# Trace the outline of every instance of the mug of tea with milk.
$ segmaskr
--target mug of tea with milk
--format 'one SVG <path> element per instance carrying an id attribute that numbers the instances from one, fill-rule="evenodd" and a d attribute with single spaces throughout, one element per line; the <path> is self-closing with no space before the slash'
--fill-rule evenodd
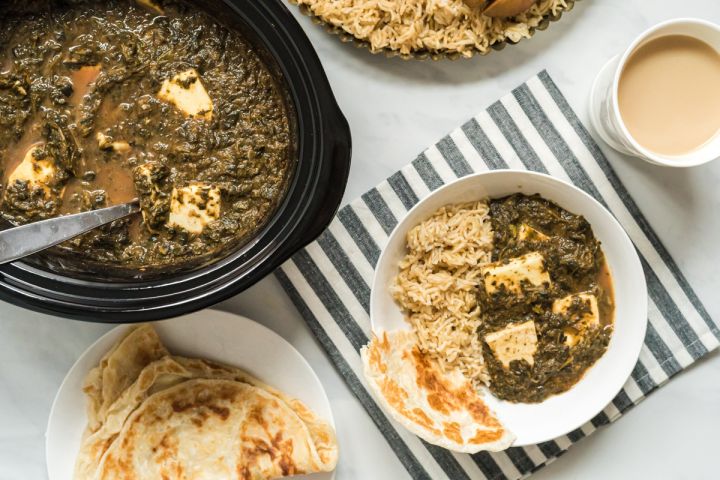
<path id="1" fill-rule="evenodd" d="M 678 167 L 696 166 L 720 157 L 720 26 L 700 19 L 677 19 L 664 22 L 651 28 L 639 36 L 624 53 L 612 59 L 603 67 L 592 88 L 590 103 L 591 122 L 600 137 L 614 149 L 659 165 Z"/>

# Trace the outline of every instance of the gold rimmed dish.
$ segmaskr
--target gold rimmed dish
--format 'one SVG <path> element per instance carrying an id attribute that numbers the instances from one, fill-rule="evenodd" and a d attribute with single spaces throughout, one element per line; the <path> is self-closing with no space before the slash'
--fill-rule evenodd
<path id="1" fill-rule="evenodd" d="M 357 37 L 342 28 L 327 21 L 323 18 L 315 14 L 309 6 L 303 4 L 299 4 L 298 0 L 287 0 L 292 4 L 298 7 L 301 13 L 307 16 L 316 24 L 324 28 L 326 32 L 337 36 L 341 42 L 351 44 L 358 48 L 366 49 L 373 54 L 381 54 L 388 58 L 398 57 L 404 60 L 437 60 L 446 59 L 455 60 L 461 58 L 471 58 L 478 55 L 485 56 L 493 51 L 501 51 L 509 45 L 514 45 L 521 42 L 525 37 L 518 40 L 512 40 L 508 38 L 490 45 L 488 49 L 484 51 L 474 48 L 468 51 L 470 55 L 464 55 L 460 51 L 442 50 L 418 50 L 406 54 L 390 48 L 373 49 L 369 41 Z M 566 5 L 555 13 L 551 11 L 544 15 L 536 26 L 529 26 L 529 38 L 532 38 L 537 31 L 545 31 L 551 23 L 559 21 L 565 12 L 570 12 L 574 7 L 577 0 L 567 0 Z"/>

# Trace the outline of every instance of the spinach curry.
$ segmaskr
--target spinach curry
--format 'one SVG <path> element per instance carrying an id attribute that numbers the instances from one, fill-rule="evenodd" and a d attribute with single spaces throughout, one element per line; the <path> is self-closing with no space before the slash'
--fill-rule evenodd
<path id="1" fill-rule="evenodd" d="M 0 213 L 6 222 L 21 224 L 64 214 L 99 208 L 140 198 L 144 213 L 109 225 L 64 244 L 55 253 L 72 252 L 81 259 L 131 269 L 181 264 L 246 241 L 259 231 L 282 199 L 293 168 L 294 145 L 284 92 L 249 42 L 234 30 L 229 30 L 185 2 L 161 1 L 34 0 L 9 3 L 29 5 L 0 19 Z"/>
<path id="2" fill-rule="evenodd" d="M 493 264 L 483 270 L 485 287 L 478 290 L 482 324 L 478 333 L 483 340 L 484 355 L 490 378 L 489 388 L 499 398 L 515 402 L 539 402 L 551 395 L 570 389 L 606 351 L 612 333 L 614 309 L 612 283 L 600 243 L 594 236 L 591 226 L 582 216 L 574 215 L 540 196 L 515 195 L 490 201 L 490 208 L 494 239 L 492 256 Z M 525 271 L 525 277 L 513 284 L 507 274 Z"/>

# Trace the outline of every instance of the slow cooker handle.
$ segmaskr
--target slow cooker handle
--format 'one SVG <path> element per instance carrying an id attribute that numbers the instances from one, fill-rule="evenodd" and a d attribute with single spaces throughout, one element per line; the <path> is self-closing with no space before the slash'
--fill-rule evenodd
<path id="1" fill-rule="evenodd" d="M 294 252 L 304 247 L 316 239 L 329 225 L 338 210 L 345 191 L 349 175 L 352 148 L 349 128 L 346 120 L 343 118 L 335 124 L 336 126 L 330 134 L 335 139 L 335 143 L 329 156 L 331 160 L 331 168 L 326 181 L 326 191 L 314 212 L 307 212 L 312 221 L 308 222 L 299 236 L 297 241 L 293 243 L 289 251 Z"/>

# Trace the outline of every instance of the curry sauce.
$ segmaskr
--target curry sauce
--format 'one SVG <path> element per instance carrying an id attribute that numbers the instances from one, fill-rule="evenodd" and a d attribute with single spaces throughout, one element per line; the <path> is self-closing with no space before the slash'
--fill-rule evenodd
<path id="1" fill-rule="evenodd" d="M 263 227 L 283 197 L 294 163 L 294 143 L 285 92 L 254 48 L 239 32 L 223 27 L 195 7 L 180 1 L 136 2 L 129 0 L 33 0 L 12 3 L 0 22 L 0 213 L 9 224 L 22 224 L 51 217 L 114 205 L 140 198 L 144 213 L 106 226 L 55 248 L 56 253 L 71 251 L 78 258 L 132 269 L 180 264 L 247 241 Z"/>
<path id="2" fill-rule="evenodd" d="M 600 243 L 594 236 L 591 226 L 582 216 L 576 215 L 541 197 L 516 194 L 508 197 L 491 200 L 490 207 L 494 236 L 492 259 L 494 263 L 484 274 L 485 286 L 477 291 L 482 323 L 478 333 L 483 341 L 484 356 L 490 378 L 489 388 L 498 398 L 516 402 L 539 402 L 552 395 L 564 392 L 573 386 L 606 351 L 613 331 L 614 302 L 612 280 Z M 529 276 L 530 268 L 541 270 L 543 275 Z M 510 269 L 515 277 L 500 276 Z M 509 268 L 518 265 L 515 270 Z"/>

